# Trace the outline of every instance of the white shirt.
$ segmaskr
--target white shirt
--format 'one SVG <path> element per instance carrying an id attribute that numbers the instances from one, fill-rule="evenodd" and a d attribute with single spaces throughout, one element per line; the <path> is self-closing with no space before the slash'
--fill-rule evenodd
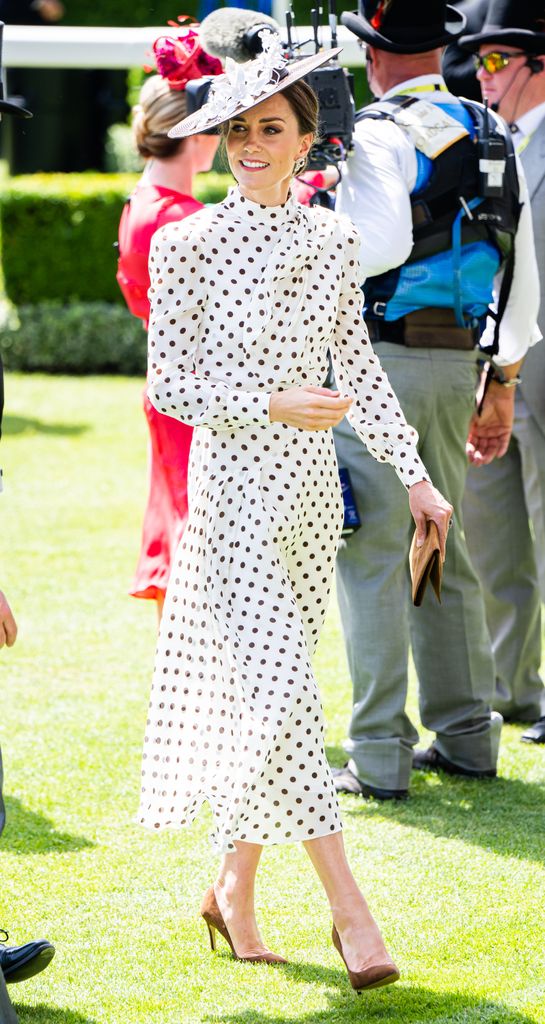
<path id="1" fill-rule="evenodd" d="M 545 102 L 536 106 L 519 117 L 511 127 L 513 135 L 513 139 L 517 153 L 526 144 L 537 129 L 545 116 Z"/>
<path id="2" fill-rule="evenodd" d="M 415 147 L 406 133 L 392 121 L 367 119 L 355 124 L 354 151 L 345 164 L 343 180 L 338 192 L 337 209 L 351 217 L 362 238 L 360 261 L 362 281 L 404 264 L 412 251 L 413 243 L 412 218 L 410 197 L 416 183 L 417 161 Z M 538 271 L 535 254 L 530 204 L 522 166 L 517 158 L 522 210 L 515 242 L 515 266 L 513 282 L 507 306 L 500 326 L 498 364 L 508 365 L 522 359 L 528 348 L 542 338 L 537 323 L 540 297 Z M 421 96 L 431 103 L 452 103 L 456 99 L 446 91 L 433 90 L 445 84 L 440 75 L 424 75 L 401 83 L 384 95 L 383 100 L 402 93 L 419 95 L 426 86 L 431 88 Z M 495 322 L 489 317 L 483 336 L 483 346 L 491 343 Z M 495 277 L 493 309 L 497 301 L 503 270 Z M 497 123 L 504 132 L 503 122 L 497 117 Z"/>

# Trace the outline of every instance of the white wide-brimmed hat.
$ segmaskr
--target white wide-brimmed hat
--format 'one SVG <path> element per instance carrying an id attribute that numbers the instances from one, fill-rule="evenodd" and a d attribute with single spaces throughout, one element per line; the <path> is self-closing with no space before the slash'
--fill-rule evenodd
<path id="1" fill-rule="evenodd" d="M 214 78 L 211 85 L 207 101 L 201 108 L 188 116 L 171 128 L 167 135 L 172 138 L 182 138 L 208 131 L 247 111 L 276 93 L 282 91 L 320 66 L 337 57 L 342 48 L 323 51 L 310 56 L 289 60 L 284 55 L 280 38 L 274 33 L 267 31 L 263 33 L 263 50 L 255 59 L 239 64 L 227 57 L 225 73 Z"/>

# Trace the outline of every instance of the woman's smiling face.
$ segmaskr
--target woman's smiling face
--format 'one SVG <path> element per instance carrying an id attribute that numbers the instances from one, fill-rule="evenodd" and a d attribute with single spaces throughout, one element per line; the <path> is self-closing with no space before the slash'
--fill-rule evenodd
<path id="1" fill-rule="evenodd" d="M 243 114 L 230 120 L 226 137 L 226 149 L 231 170 L 239 185 L 243 195 L 252 200 L 268 205 L 275 205 L 286 201 L 295 163 L 301 157 L 307 155 L 314 137 L 310 134 L 301 135 L 297 118 L 290 104 L 280 92 Z"/>

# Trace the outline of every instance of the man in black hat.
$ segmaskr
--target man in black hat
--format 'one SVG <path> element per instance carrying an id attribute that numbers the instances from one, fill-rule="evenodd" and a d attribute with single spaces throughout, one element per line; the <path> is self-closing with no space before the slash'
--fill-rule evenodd
<path id="1" fill-rule="evenodd" d="M 338 593 L 354 695 L 348 743 L 349 764 L 336 772 L 337 789 L 387 799 L 407 796 L 411 767 L 438 769 L 475 778 L 495 776 L 502 718 L 491 711 L 495 673 L 480 587 L 467 552 L 460 510 L 467 472 L 466 439 L 475 459 L 487 462 L 506 451 L 513 416 L 514 380 L 530 339 L 537 340 L 538 285 L 531 225 L 525 190 L 503 123 L 479 104 L 463 104 L 449 93 L 441 74 L 441 49 L 463 31 L 464 16 L 441 0 L 365 0 L 358 13 L 342 15 L 343 22 L 367 45 L 367 74 L 372 93 L 382 98 L 357 116 L 354 154 L 348 159 L 338 203 L 361 230 L 364 313 L 373 343 L 409 420 L 420 433 L 419 451 L 428 469 L 455 508 L 455 527 L 448 538 L 442 608 L 428 594 L 422 608 L 411 607 L 407 573 L 410 527 L 396 480 L 389 474 L 375 474 L 362 446 L 345 420 L 335 432 L 339 465 L 349 469 L 362 524 L 338 553 Z M 421 719 L 436 737 L 429 750 L 412 755 L 418 736 L 405 711 L 410 640 L 419 681 Z M 474 415 L 477 377 L 475 341 L 484 325 L 483 344 L 498 350 L 494 382 L 489 387 L 479 416 Z M 487 313 L 494 291 L 500 327 Z"/>
<path id="2" fill-rule="evenodd" d="M 46 940 L 38 940 L 27 943 L 22 946 L 6 946 L 4 942 L 0 942 L 0 1024 L 17 1024 L 17 1019 L 7 993 L 6 984 L 24 980 L 43 970 L 49 963 L 55 951 L 54 946 Z M 0 590 L 0 649 L 4 646 L 12 646 L 16 639 L 17 629 L 14 617 L 5 595 Z M 18 105 L 4 99 L 2 79 L 2 37 L 4 25 L 0 20 L 0 119 L 5 114 L 24 118 L 33 116 L 30 112 Z M 5 822 L 5 808 L 2 791 L 3 781 L 2 756 L 0 748 L 0 835 L 3 830 Z M 0 357 L 0 438 L 1 433 L 4 398 L 3 367 Z M 7 933 L 0 928 L 6 942 L 8 938 Z M 0 492 L 2 489 L 2 480 L 0 471 Z"/>
<path id="3" fill-rule="evenodd" d="M 521 384 L 516 393 L 514 427 L 509 448 L 502 461 L 470 469 L 464 509 L 469 550 L 484 588 L 488 624 L 496 662 L 496 692 L 494 706 L 509 720 L 535 723 L 521 736 L 524 741 L 545 744 L 545 691 L 540 673 L 542 650 L 541 603 L 545 598 L 545 349 L 542 344 L 531 349 L 525 361 Z M 459 45 L 475 54 L 483 98 L 508 121 L 525 171 L 531 203 L 542 294 L 539 325 L 545 335 L 545 5 L 542 0 L 492 0 L 482 31 L 462 38 Z"/>
<path id="4" fill-rule="evenodd" d="M 449 44 L 443 53 L 442 64 L 443 75 L 448 88 L 455 96 L 461 96 L 478 101 L 482 99 L 472 55 L 460 47 L 459 43 L 456 41 Z M 473 33 L 479 32 L 485 21 L 488 8 L 489 0 L 463 0 L 454 4 L 466 18 L 466 32 Z"/>

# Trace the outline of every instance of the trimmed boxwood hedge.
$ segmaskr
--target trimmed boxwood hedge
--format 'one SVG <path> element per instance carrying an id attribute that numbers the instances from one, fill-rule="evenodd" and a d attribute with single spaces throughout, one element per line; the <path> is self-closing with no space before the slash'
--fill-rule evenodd
<path id="1" fill-rule="evenodd" d="M 10 312 L 0 329 L 0 350 L 6 369 L 22 371 L 38 371 L 50 373 L 84 374 L 105 373 L 131 375 L 144 375 L 146 367 L 146 335 L 141 321 L 131 315 L 125 307 L 108 303 L 75 303 L 67 305 L 49 302 L 22 306 Z"/>
<path id="2" fill-rule="evenodd" d="M 0 193 L 0 214 L 2 245 L 2 261 L 6 296 L 16 306 L 45 301 L 124 303 L 115 278 L 117 254 L 114 245 L 123 204 L 138 178 L 135 174 L 39 174 L 11 178 Z M 202 202 L 216 203 L 224 197 L 231 181 L 229 175 L 207 174 L 198 179 L 196 195 Z"/>

